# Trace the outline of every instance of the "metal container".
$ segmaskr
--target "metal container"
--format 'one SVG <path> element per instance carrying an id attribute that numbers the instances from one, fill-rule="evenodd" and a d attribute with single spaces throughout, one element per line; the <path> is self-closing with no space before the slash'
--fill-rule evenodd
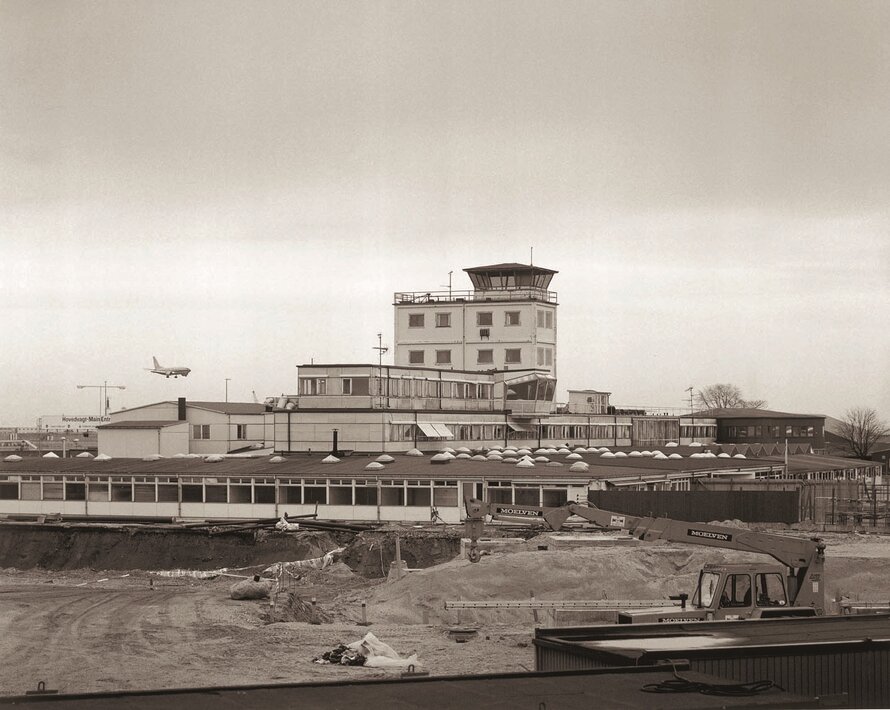
<path id="1" fill-rule="evenodd" d="M 739 682 L 771 680 L 790 693 L 805 696 L 816 696 L 853 707 L 890 707 L 890 614 L 746 621 L 698 622 L 628 626 L 602 626 L 555 629 L 537 629 L 534 641 L 537 671 L 549 671 L 657 664 L 684 661 L 692 670 Z"/>

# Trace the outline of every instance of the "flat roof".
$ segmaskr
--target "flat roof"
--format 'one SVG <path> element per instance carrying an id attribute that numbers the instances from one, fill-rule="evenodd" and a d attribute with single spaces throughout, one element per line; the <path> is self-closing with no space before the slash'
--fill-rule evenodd
<path id="1" fill-rule="evenodd" d="M 429 456 L 412 457 L 399 453 L 392 454 L 394 461 L 377 470 L 366 470 L 365 466 L 376 460 L 378 454 L 344 456 L 339 463 L 327 464 L 321 463 L 325 453 L 283 454 L 284 462 L 272 463 L 269 457 L 227 457 L 218 462 L 207 462 L 202 457 L 147 460 L 140 458 L 114 458 L 102 461 L 76 458 L 50 459 L 27 457 L 20 462 L 0 461 L 0 474 L 33 473 L 59 473 L 103 475 L 265 476 L 337 478 L 483 478 L 495 480 L 576 480 L 581 481 L 662 477 L 666 475 L 726 470 L 753 470 L 775 465 L 773 461 L 710 458 L 704 459 L 600 458 L 595 454 L 581 455 L 590 468 L 585 472 L 574 472 L 569 470 L 573 460 L 566 461 L 564 455 L 551 458 L 563 466 L 549 466 L 540 462 L 533 468 L 517 468 L 514 464 L 466 459 L 451 459 L 448 464 L 432 464 Z"/>
<path id="2" fill-rule="evenodd" d="M 706 653 L 728 648 L 773 646 L 783 648 L 789 656 L 794 646 L 866 640 L 890 642 L 890 614 L 832 616 L 759 620 L 695 622 L 596 626 L 546 629 L 536 629 L 534 641 L 545 640 L 566 646 L 607 653 L 622 657 L 639 658 L 649 651 L 664 655 L 673 652 L 684 653 L 702 650 Z"/>
<path id="3" fill-rule="evenodd" d="M 106 429 L 153 429 L 162 428 L 179 424 L 187 424 L 187 420 L 124 420 L 126 421 L 113 422 L 98 426 L 97 428 Z"/>
<path id="4" fill-rule="evenodd" d="M 804 418 L 808 419 L 819 418 L 824 419 L 826 415 L 818 414 L 810 414 L 790 413 L 764 409 L 750 408 L 716 408 L 700 411 L 692 414 L 682 415 L 688 417 L 710 417 L 718 419 L 749 418 L 761 419 L 780 418 Z"/>

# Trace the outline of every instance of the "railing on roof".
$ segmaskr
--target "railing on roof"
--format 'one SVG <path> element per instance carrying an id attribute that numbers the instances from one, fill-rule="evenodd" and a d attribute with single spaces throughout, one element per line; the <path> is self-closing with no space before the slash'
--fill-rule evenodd
<path id="1" fill-rule="evenodd" d="M 557 292 L 533 287 L 523 287 L 518 289 L 490 290 L 480 291 L 468 290 L 429 291 L 423 292 L 396 292 L 393 297 L 394 305 L 436 303 L 471 302 L 510 301 L 523 301 L 530 300 L 557 303 Z"/>

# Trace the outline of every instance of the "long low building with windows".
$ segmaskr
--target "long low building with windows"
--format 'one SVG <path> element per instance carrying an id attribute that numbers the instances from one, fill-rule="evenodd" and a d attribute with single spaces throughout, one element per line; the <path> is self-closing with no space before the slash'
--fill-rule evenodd
<path id="1" fill-rule="evenodd" d="M 471 496 L 504 503 L 553 506 L 586 499 L 588 491 L 616 487 L 646 489 L 688 490 L 695 479 L 779 477 L 784 469 L 779 462 L 706 455 L 695 449 L 677 449 L 670 459 L 666 453 L 638 452 L 534 452 L 533 464 L 510 464 L 510 457 L 493 450 L 487 456 L 458 453 L 461 458 L 442 458 L 419 455 L 347 456 L 341 459 L 306 454 L 255 458 L 219 457 L 184 457 L 143 459 L 33 458 L 0 461 L 0 515 L 46 515 L 129 516 L 198 519 L 237 518 L 265 518 L 312 513 L 328 519 L 410 522 L 437 519 L 454 524 L 463 518 L 463 497 Z"/>

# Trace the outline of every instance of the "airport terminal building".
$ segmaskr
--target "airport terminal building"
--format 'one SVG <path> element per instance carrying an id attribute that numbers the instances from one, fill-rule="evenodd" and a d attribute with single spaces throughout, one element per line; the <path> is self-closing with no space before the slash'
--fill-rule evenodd
<path id="1" fill-rule="evenodd" d="M 281 453 L 330 451 L 396 453 L 416 449 L 433 451 L 446 446 L 476 448 L 515 445 L 537 448 L 552 445 L 657 447 L 666 444 L 712 443 L 718 435 L 716 418 L 656 415 L 640 411 L 622 413 L 609 405 L 609 393 L 592 390 L 570 390 L 570 405 L 559 407 L 556 402 L 558 296 L 550 287 L 555 271 L 537 266 L 509 263 L 465 269 L 474 289 L 394 293 L 394 364 L 305 364 L 298 367 L 297 394 L 268 399 L 263 405 L 211 402 L 161 402 L 112 414 L 112 423 L 99 428 L 99 450 L 110 455 L 239 454 L 262 450 Z"/>

